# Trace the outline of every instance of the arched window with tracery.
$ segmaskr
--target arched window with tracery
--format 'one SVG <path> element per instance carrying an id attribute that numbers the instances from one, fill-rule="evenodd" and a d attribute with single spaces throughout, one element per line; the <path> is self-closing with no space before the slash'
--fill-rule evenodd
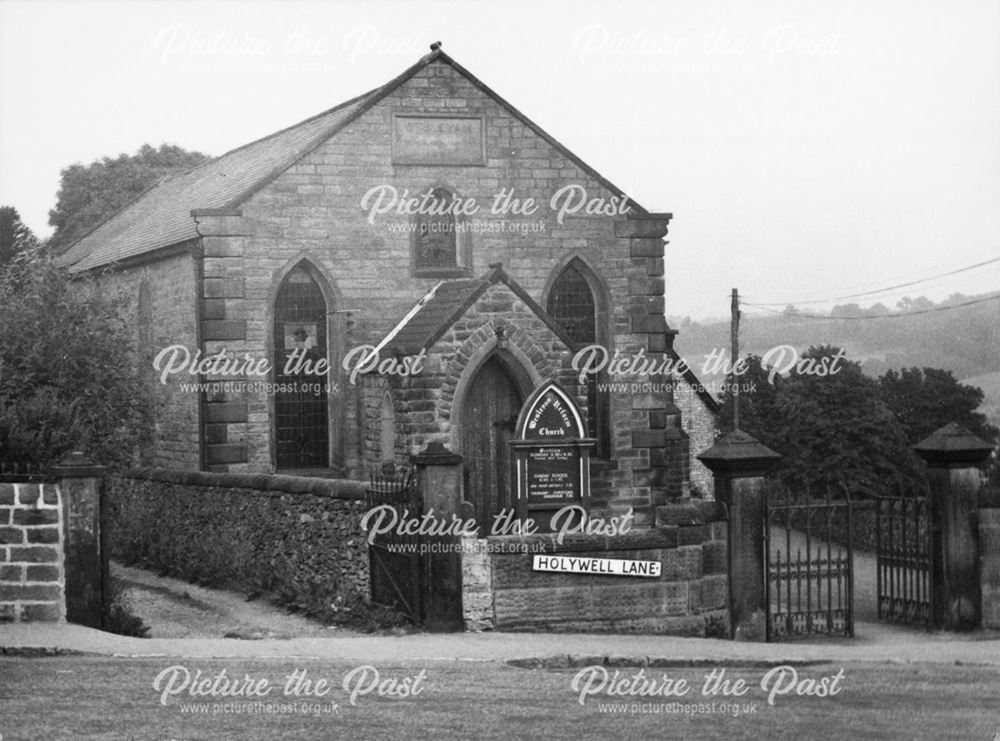
<path id="1" fill-rule="evenodd" d="M 329 429 L 326 375 L 315 372 L 322 367 L 317 361 L 328 360 L 327 337 L 327 304 L 323 291 L 305 261 L 290 271 L 279 286 L 274 303 L 274 341 L 276 469 L 325 468 L 329 466 Z"/>
<path id="2" fill-rule="evenodd" d="M 561 271 L 548 290 L 547 311 L 564 329 L 572 341 L 575 349 L 592 344 L 606 341 L 603 330 L 604 316 L 598 279 L 584 262 L 577 258 L 568 263 Z M 602 373 L 587 377 L 588 434 L 597 439 L 597 457 L 607 457 L 611 456 L 610 401 L 607 392 L 598 388 L 605 381 Z"/>

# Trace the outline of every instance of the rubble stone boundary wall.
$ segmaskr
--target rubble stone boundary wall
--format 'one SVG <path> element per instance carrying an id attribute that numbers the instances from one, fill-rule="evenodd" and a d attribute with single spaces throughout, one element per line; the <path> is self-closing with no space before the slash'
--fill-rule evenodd
<path id="1" fill-rule="evenodd" d="M 363 482 L 263 474 L 193 472 L 162 469 L 143 469 L 110 478 L 107 499 L 113 558 L 205 585 L 268 595 L 274 602 L 328 620 L 339 610 L 367 597 L 369 587 L 367 543 L 361 527 L 366 486 Z"/>

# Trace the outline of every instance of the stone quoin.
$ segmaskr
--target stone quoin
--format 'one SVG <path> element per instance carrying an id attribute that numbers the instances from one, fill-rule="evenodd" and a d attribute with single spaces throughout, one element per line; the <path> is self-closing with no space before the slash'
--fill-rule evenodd
<path id="1" fill-rule="evenodd" d="M 672 214 L 649 212 L 436 46 L 391 82 L 161 183 L 67 250 L 59 259 L 74 273 L 101 272 L 101 281 L 130 295 L 141 366 L 161 408 L 146 465 L 213 472 L 289 472 L 360 478 L 386 461 L 402 462 L 435 441 L 462 455 L 466 487 L 494 489 L 491 507 L 509 505 L 506 444 L 521 404 L 544 379 L 553 379 L 574 396 L 593 440 L 591 505 L 599 509 L 635 509 L 641 526 L 653 522 L 653 508 L 685 494 L 709 491 L 708 471 L 692 456 L 713 438 L 715 403 L 672 348 L 675 334 L 664 322 L 664 248 Z M 609 357 L 643 357 L 644 365 L 621 379 L 605 368 L 581 377 L 572 360 L 579 349 L 599 344 Z"/>
<path id="2" fill-rule="evenodd" d="M 717 404 L 673 349 L 674 332 L 665 323 L 665 241 L 672 215 L 645 209 L 436 46 L 389 83 L 161 183 L 64 252 L 59 260 L 75 274 L 89 273 L 130 297 L 140 368 L 159 405 L 154 440 L 143 463 L 155 469 L 221 477 L 259 475 L 367 480 L 370 472 L 415 465 L 425 512 L 463 531 L 423 535 L 448 548 L 427 556 L 426 626 L 434 631 L 481 627 L 652 631 L 704 635 L 727 623 L 724 512 L 709 500 L 694 510 L 674 500 L 709 498 L 711 476 L 693 454 L 712 443 Z M 534 572 L 528 552 L 552 554 L 571 571 Z M 467 541 L 477 546 L 457 556 L 452 548 Z M 599 565 L 599 571 L 572 571 L 580 563 Z"/>

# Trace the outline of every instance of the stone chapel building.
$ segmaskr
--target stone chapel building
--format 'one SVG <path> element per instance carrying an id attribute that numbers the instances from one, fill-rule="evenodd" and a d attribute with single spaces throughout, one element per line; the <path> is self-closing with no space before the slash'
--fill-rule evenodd
<path id="1" fill-rule="evenodd" d="M 72 272 L 101 271 L 102 280 L 132 296 L 140 362 L 160 405 L 149 465 L 212 471 L 280 472 L 361 478 L 387 460 L 401 463 L 433 441 L 441 442 L 464 457 L 466 495 L 482 518 L 510 502 L 510 436 L 521 404 L 542 381 L 553 378 L 577 398 L 596 444 L 591 469 L 593 506 L 636 508 L 638 524 L 649 507 L 688 493 L 711 492 L 709 474 L 693 456 L 713 444 L 715 402 L 690 372 L 598 373 L 580 379 L 572 360 L 581 347 L 596 345 L 641 362 L 678 360 L 664 316 L 664 241 L 672 215 L 647 211 L 434 45 L 431 53 L 381 87 L 161 183 L 70 248 L 60 259 Z"/>

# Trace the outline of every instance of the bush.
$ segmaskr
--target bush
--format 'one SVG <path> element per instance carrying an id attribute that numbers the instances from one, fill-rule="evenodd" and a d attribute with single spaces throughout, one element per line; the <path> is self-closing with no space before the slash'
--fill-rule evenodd
<path id="1" fill-rule="evenodd" d="M 133 608 L 130 597 L 121 580 L 116 577 L 110 577 L 105 587 L 107 591 L 103 607 L 102 622 L 102 627 L 104 631 L 125 636 L 146 638 L 150 629 L 143 620 L 132 612 Z"/>
<path id="2" fill-rule="evenodd" d="M 96 461 L 113 468 L 129 466 L 153 429 L 153 407 L 141 379 L 133 345 L 133 337 L 122 316 L 129 303 L 123 296 L 104 296 L 94 279 L 73 277 L 38 250 L 20 253 L 0 270 L 0 399 L 0 459 L 45 467 L 73 450 L 82 449 Z"/>
<path id="3" fill-rule="evenodd" d="M 808 534 L 819 543 L 828 541 L 832 544 L 847 547 L 849 542 L 847 510 L 842 506 L 831 511 L 820 509 L 809 511 L 802 509 L 775 513 L 770 521 L 771 526 L 783 527 L 787 524 L 794 530 Z M 870 497 L 854 495 L 851 500 L 851 523 L 854 537 L 851 545 L 855 550 L 874 552 L 877 546 L 878 538 L 876 530 L 876 500 Z M 809 497 L 801 490 L 794 490 L 791 499 L 787 499 L 786 490 L 780 482 L 768 481 L 771 500 L 776 504 L 789 503 L 802 504 L 811 501 L 819 505 L 826 501 L 821 497 Z M 843 496 L 835 496 L 831 501 L 844 502 Z"/>

